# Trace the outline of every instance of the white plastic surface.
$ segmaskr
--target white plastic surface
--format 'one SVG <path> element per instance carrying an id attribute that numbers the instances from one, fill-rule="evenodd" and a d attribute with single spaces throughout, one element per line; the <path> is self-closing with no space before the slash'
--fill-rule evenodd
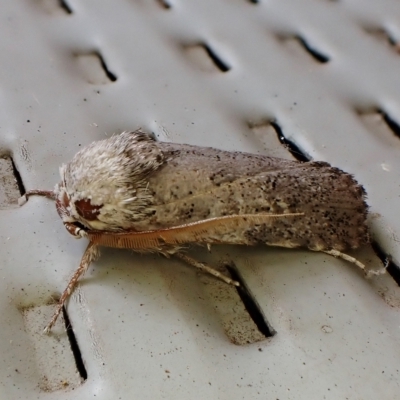
<path id="1" fill-rule="evenodd" d="M 155 133 L 158 139 L 287 157 L 291 156 L 276 142 L 276 135 L 264 121 L 277 120 L 286 137 L 314 160 L 324 160 L 354 175 L 367 189 L 374 239 L 400 266 L 400 139 L 389 129 L 380 129 L 379 109 L 400 124 L 400 55 L 395 44 L 400 38 L 400 3 L 395 0 L 261 0 L 257 3 L 244 0 L 113 0 L 15 0 L 3 2 L 0 18 L 0 156 L 11 155 L 26 189 L 50 189 L 59 181 L 58 166 L 70 159 L 82 146 L 120 131 L 141 128 Z M 93 265 L 66 307 L 89 376 L 80 386 L 60 367 L 61 384 L 49 393 L 43 385 L 45 370 L 38 361 L 37 343 L 22 310 L 42 307 L 60 293 L 78 264 L 87 243 L 74 240 L 64 229 L 51 201 L 32 197 L 24 207 L 0 207 L 0 302 L 2 321 L 0 328 L 0 399 L 8 399 L 364 399 L 398 399 L 400 395 L 400 289 L 389 274 L 367 281 L 355 266 L 322 254 L 298 250 L 222 247 L 211 252 L 196 250 L 198 258 L 216 266 L 223 260 L 233 260 L 277 334 L 263 341 L 240 346 L 231 343 L 224 330 L 226 320 L 234 322 L 235 312 L 219 307 L 223 303 L 195 271 L 177 261 L 154 256 L 139 256 L 126 251 L 104 250 L 101 259 Z M 370 267 L 379 267 L 380 262 L 369 247 L 353 254 Z M 305 50 L 298 38 L 329 59 L 326 63 L 318 62 Z M 205 45 L 230 69 L 223 73 L 208 57 Z M 51 344 L 52 336 L 48 342 L 49 365 L 58 357 Z M 67 335 L 57 328 L 55 336 L 64 341 Z M 378 126 L 367 116 L 375 113 Z"/>

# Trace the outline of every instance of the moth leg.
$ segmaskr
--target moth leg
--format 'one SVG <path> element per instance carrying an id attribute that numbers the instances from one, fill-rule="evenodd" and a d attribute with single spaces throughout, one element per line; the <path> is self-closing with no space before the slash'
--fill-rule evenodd
<path id="1" fill-rule="evenodd" d="M 73 275 L 68 284 L 66 288 L 62 294 L 59 300 L 56 311 L 53 315 L 51 320 L 44 330 L 44 333 L 49 333 L 56 321 L 62 311 L 64 305 L 69 296 L 71 295 L 80 277 L 86 272 L 92 261 L 94 261 L 98 256 L 98 246 L 91 242 L 90 242 L 87 247 L 84 253 L 79 266 Z"/>
<path id="2" fill-rule="evenodd" d="M 383 269 L 377 270 L 372 270 L 366 271 L 365 265 L 359 261 L 355 258 L 339 251 L 335 250 L 331 250 L 329 251 L 322 251 L 324 252 L 335 257 L 338 257 L 343 259 L 356 265 L 363 270 L 365 275 L 369 278 L 375 275 L 381 275 L 385 273 L 386 271 L 387 265 L 385 265 Z"/>
<path id="3" fill-rule="evenodd" d="M 230 284 L 236 286 L 240 286 L 240 283 L 222 274 L 217 270 L 203 263 L 199 262 L 192 258 L 184 254 L 177 252 L 179 253 L 174 253 L 174 256 L 178 258 L 192 266 L 201 270 L 202 271 L 214 276 L 215 277 L 223 281 L 228 284 Z"/>

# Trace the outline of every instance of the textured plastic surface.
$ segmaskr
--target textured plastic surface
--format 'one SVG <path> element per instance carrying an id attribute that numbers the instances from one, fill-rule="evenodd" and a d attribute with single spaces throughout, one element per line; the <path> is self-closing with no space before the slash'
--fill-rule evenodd
<path id="1" fill-rule="evenodd" d="M 11 155 L 26 189 L 51 188 L 58 180 L 58 167 L 86 144 L 119 132 L 143 127 L 163 140 L 292 157 L 276 139 L 276 131 L 268 121 L 275 120 L 286 138 L 297 145 L 308 158 L 327 161 L 355 175 L 368 191 L 374 239 L 395 264 L 400 265 L 399 160 L 400 88 L 399 72 L 400 6 L 396 0 L 266 0 L 170 1 L 142 0 L 19 0 L 3 2 L 0 18 L 0 157 Z M 27 322 L 23 309 L 39 310 L 62 291 L 79 262 L 86 243 L 74 240 L 63 228 L 51 201 L 32 197 L 24 207 L 0 207 L 0 244 L 1 363 L 0 376 L 0 399 L 276 399 L 397 399 L 399 391 L 400 343 L 400 289 L 389 274 L 367 281 L 355 266 L 322 254 L 298 250 L 222 247 L 211 251 L 193 250 L 199 258 L 217 266 L 221 261 L 233 261 L 277 335 L 259 342 L 237 298 L 177 261 L 154 256 L 139 256 L 126 251 L 104 250 L 102 258 L 94 264 L 71 299 L 67 309 L 88 377 L 80 386 L 77 369 L 69 355 L 60 359 L 56 351 L 48 350 L 48 367 L 43 367 L 43 349 L 51 348 L 52 340 L 67 340 L 60 327 L 47 339 L 38 339 L 32 328 L 38 320 Z M 381 263 L 369 247 L 354 254 L 371 268 Z M 232 336 L 244 336 L 254 343 L 241 345 L 231 344 Z M 51 385 L 43 386 L 44 378 L 53 380 Z M 46 373 L 49 365 L 59 370 Z"/>

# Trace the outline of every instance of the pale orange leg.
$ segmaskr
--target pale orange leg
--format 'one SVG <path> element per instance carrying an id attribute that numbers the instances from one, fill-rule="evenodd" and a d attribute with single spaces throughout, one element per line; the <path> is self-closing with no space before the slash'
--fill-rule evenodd
<path id="1" fill-rule="evenodd" d="M 66 288 L 62 294 L 60 298 L 55 312 L 50 322 L 44 330 L 44 333 L 49 333 L 56 321 L 62 311 L 64 305 L 66 301 L 73 291 L 80 277 L 86 272 L 92 261 L 93 261 L 97 258 L 99 253 L 98 246 L 91 242 L 90 242 L 87 247 L 78 268 L 73 275 L 68 284 Z"/>
<path id="2" fill-rule="evenodd" d="M 179 253 L 174 253 L 173 255 L 178 258 L 192 266 L 201 270 L 202 271 L 207 273 L 223 281 L 228 284 L 230 284 L 236 286 L 240 286 L 240 283 L 220 273 L 220 272 L 213 268 L 203 263 L 199 262 L 192 258 L 184 254 L 177 252 Z"/>
<path id="3" fill-rule="evenodd" d="M 367 271 L 364 264 L 359 261 L 355 258 L 339 251 L 335 250 L 331 250 L 329 251 L 323 251 L 326 253 L 335 257 L 341 258 L 345 260 L 354 264 L 363 270 L 367 278 L 369 278 L 375 275 L 381 275 L 385 273 L 386 271 L 387 265 L 385 265 L 383 269 L 377 270 L 371 270 Z"/>

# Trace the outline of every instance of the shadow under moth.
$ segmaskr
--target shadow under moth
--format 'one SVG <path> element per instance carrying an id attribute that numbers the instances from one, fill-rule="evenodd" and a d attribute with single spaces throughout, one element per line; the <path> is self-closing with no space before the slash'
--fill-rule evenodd
<path id="1" fill-rule="evenodd" d="M 366 222 L 368 210 L 363 187 L 350 175 L 324 162 L 301 162 L 239 152 L 229 152 L 212 148 L 155 141 L 153 137 L 140 131 L 122 133 L 91 144 L 77 153 L 70 163 L 60 167 L 61 182 L 51 191 L 31 190 L 22 198 L 21 205 L 30 195 L 41 195 L 55 200 L 56 208 L 68 232 L 78 238 L 87 238 L 89 242 L 79 266 L 62 295 L 54 315 L 44 331 L 49 332 L 62 310 L 63 305 L 81 277 L 99 254 L 99 246 L 131 249 L 138 252 L 153 252 L 176 257 L 203 271 L 234 285 L 239 283 L 185 254 L 185 245 L 194 244 L 210 246 L 216 244 L 256 245 L 261 244 L 291 248 L 301 247 L 343 258 L 365 270 L 365 266 L 360 261 L 342 252 L 348 249 L 355 249 L 369 242 L 369 230 Z M 381 271 L 369 271 L 375 275 Z"/>

